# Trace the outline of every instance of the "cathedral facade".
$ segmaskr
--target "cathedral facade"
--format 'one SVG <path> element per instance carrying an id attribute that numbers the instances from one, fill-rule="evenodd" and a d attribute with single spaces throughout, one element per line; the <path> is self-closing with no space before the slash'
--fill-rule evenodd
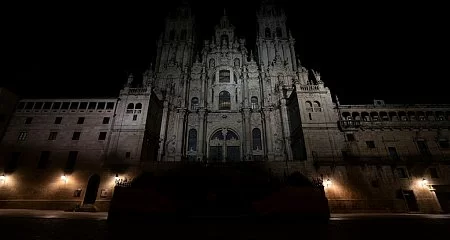
<path id="1" fill-rule="evenodd" d="M 20 99 L 10 117 L 4 117 L 5 128 L 1 144 L 2 160 L 0 167 L 0 208 L 27 208 L 66 209 L 70 206 L 95 204 L 98 209 L 106 210 L 116 184 L 129 181 L 144 170 L 165 168 L 190 162 L 217 164 L 257 162 L 265 166 L 275 175 L 282 177 L 298 171 L 309 178 L 322 178 L 331 212 L 365 211 L 416 212 L 436 213 L 449 211 L 450 187 L 450 150 L 449 145 L 450 105 L 409 105 L 385 104 L 381 99 L 366 105 L 341 105 L 331 94 L 318 72 L 304 67 L 295 53 L 295 40 L 287 28 L 285 11 L 267 2 L 260 4 L 257 14 L 256 51 L 247 49 L 246 39 L 238 37 L 225 11 L 214 29 L 214 33 L 209 40 L 199 39 L 195 33 L 197 23 L 189 5 L 183 4 L 165 19 L 165 28 L 158 41 L 156 60 L 143 74 L 142 82 L 136 83 L 132 74 L 117 97 L 102 99 Z"/>

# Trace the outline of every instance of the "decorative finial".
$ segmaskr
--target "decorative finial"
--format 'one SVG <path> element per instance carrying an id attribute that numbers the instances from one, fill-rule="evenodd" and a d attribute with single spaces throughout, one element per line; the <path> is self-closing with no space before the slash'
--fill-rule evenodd
<path id="1" fill-rule="evenodd" d="M 253 63 L 254 59 L 253 52 L 254 51 L 250 50 L 250 61 L 252 61 Z"/>
<path id="2" fill-rule="evenodd" d="M 336 93 L 335 97 L 337 105 L 339 106 L 340 104 L 337 94 Z"/>

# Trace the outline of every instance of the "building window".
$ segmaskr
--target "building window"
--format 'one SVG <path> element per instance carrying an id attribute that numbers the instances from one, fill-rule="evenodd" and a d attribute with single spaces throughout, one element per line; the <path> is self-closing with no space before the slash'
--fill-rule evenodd
<path id="1" fill-rule="evenodd" d="M 61 108 L 62 109 L 68 109 L 70 104 L 70 102 L 63 102 Z"/>
<path id="2" fill-rule="evenodd" d="M 47 167 L 49 163 L 50 151 L 42 151 L 40 157 L 37 167 L 39 169 L 43 169 L 47 168 Z"/>
<path id="3" fill-rule="evenodd" d="M 5 167 L 5 172 L 12 172 L 16 170 L 17 169 L 21 154 L 21 152 L 12 152 L 11 155 L 11 157 L 7 163 Z"/>
<path id="4" fill-rule="evenodd" d="M 349 134 L 345 135 L 347 136 L 347 141 L 352 142 L 356 140 L 354 134 Z"/>
<path id="5" fill-rule="evenodd" d="M 432 178 L 439 178 L 438 172 L 436 168 L 429 168 L 430 176 Z"/>
<path id="6" fill-rule="evenodd" d="M 126 152 L 125 157 L 127 159 L 129 159 L 131 156 L 131 152 Z"/>
<path id="7" fill-rule="evenodd" d="M 438 141 L 440 148 L 444 148 L 446 149 L 450 147 L 449 144 L 449 140 L 445 139 L 441 139 Z"/>
<path id="8" fill-rule="evenodd" d="M 105 140 L 106 138 L 106 136 L 107 132 L 100 132 L 99 135 L 98 140 Z"/>
<path id="9" fill-rule="evenodd" d="M 253 109 L 257 109 L 258 107 L 258 98 L 256 96 L 252 96 L 254 97 L 251 97 L 251 108 Z"/>
<path id="10" fill-rule="evenodd" d="M 85 110 L 87 108 L 88 102 L 81 102 L 79 108 L 81 110 Z"/>
<path id="11" fill-rule="evenodd" d="M 191 129 L 189 130 L 188 141 L 188 151 L 197 151 L 197 130 L 195 129 Z"/>
<path id="12" fill-rule="evenodd" d="M 127 110 L 126 113 L 133 113 L 134 111 L 133 112 L 134 106 L 134 104 L 133 103 L 129 103 L 127 106 Z"/>
<path id="13" fill-rule="evenodd" d="M 133 121 L 136 121 L 137 119 L 137 115 L 133 115 Z"/>
<path id="14" fill-rule="evenodd" d="M 81 132 L 74 132 L 72 138 L 72 140 L 79 140 L 80 138 Z"/>
<path id="15" fill-rule="evenodd" d="M 25 141 L 27 137 L 27 132 L 20 132 L 18 138 L 19 141 Z"/>
<path id="16" fill-rule="evenodd" d="M 197 97 L 193 97 L 191 100 L 191 110 L 195 110 L 193 111 L 197 110 L 199 103 L 199 99 Z"/>
<path id="17" fill-rule="evenodd" d="M 113 109 L 114 107 L 114 102 L 107 102 L 106 109 L 109 110 Z"/>
<path id="18" fill-rule="evenodd" d="M 103 123 L 104 124 L 108 124 L 110 119 L 109 117 L 104 117 L 103 120 L 102 124 Z"/>
<path id="19" fill-rule="evenodd" d="M 55 110 L 59 110 L 61 105 L 61 102 L 54 102 L 51 109 Z"/>
<path id="20" fill-rule="evenodd" d="M 397 173 L 399 178 L 408 178 L 408 176 L 406 170 L 407 169 L 401 168 L 397 168 Z"/>
<path id="21" fill-rule="evenodd" d="M 62 117 L 56 117 L 54 123 L 55 124 L 61 124 L 62 121 Z"/>
<path id="22" fill-rule="evenodd" d="M 77 123 L 78 124 L 83 124 L 85 119 L 85 117 L 79 117 Z"/>
<path id="23" fill-rule="evenodd" d="M 265 36 L 266 38 L 270 38 L 271 36 L 271 32 L 270 28 L 266 27 L 265 30 Z"/>
<path id="24" fill-rule="evenodd" d="M 135 109 L 142 109 L 142 104 L 140 103 L 138 103 L 135 105 Z"/>
<path id="25" fill-rule="evenodd" d="M 220 70 L 219 73 L 219 83 L 229 83 L 230 81 L 230 71 L 228 70 Z"/>
<path id="26" fill-rule="evenodd" d="M 50 132 L 48 139 L 49 140 L 56 140 L 57 132 Z"/>
<path id="27" fill-rule="evenodd" d="M 97 110 L 103 110 L 105 108 L 106 104 L 105 102 L 98 102 L 97 106 Z"/>
<path id="28" fill-rule="evenodd" d="M 91 110 L 96 108 L 97 103 L 95 102 L 89 102 L 88 109 L 92 109 Z"/>
<path id="29" fill-rule="evenodd" d="M 396 161 L 400 160 L 399 156 L 395 147 L 388 147 L 389 155 L 390 156 L 392 160 Z"/>
<path id="30" fill-rule="evenodd" d="M 253 146 L 253 150 L 262 150 L 262 149 L 261 132 L 259 128 L 254 128 L 252 131 Z"/>
<path id="31" fill-rule="evenodd" d="M 230 93 L 226 91 L 223 91 L 219 93 L 219 110 L 230 110 L 231 108 L 231 100 Z"/>
<path id="32" fill-rule="evenodd" d="M 72 102 L 70 106 L 71 111 L 72 110 L 74 110 L 78 109 L 78 107 L 79 103 L 77 102 Z"/>
<path id="33" fill-rule="evenodd" d="M 283 37 L 282 36 L 282 29 L 279 27 L 277 27 L 276 30 L 276 36 L 279 38 Z"/>
<path id="34" fill-rule="evenodd" d="M 424 156 L 429 156 L 431 155 L 427 145 L 425 141 L 423 140 L 418 140 L 417 143 L 417 145 L 419 149 L 420 154 Z"/>
<path id="35" fill-rule="evenodd" d="M 32 117 L 27 117 L 25 121 L 25 124 L 31 124 L 33 119 Z"/>
<path id="36" fill-rule="evenodd" d="M 375 148 L 375 144 L 374 141 L 366 141 L 366 144 L 368 148 Z"/>
<path id="37" fill-rule="evenodd" d="M 67 163 L 66 161 L 65 171 L 69 171 L 69 172 L 73 171 L 75 166 L 78 154 L 78 151 L 70 151 L 69 153 Z"/>

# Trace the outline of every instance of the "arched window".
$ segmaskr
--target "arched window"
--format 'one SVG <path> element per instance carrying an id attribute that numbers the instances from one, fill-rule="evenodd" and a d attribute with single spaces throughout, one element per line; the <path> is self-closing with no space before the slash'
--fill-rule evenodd
<path id="1" fill-rule="evenodd" d="M 234 65 L 235 67 L 239 67 L 240 66 L 240 62 L 239 58 L 235 58 L 234 61 Z"/>
<path id="2" fill-rule="evenodd" d="M 266 38 L 270 38 L 271 36 L 271 32 L 270 28 L 266 27 L 265 30 L 265 36 Z"/>
<path id="3" fill-rule="evenodd" d="M 314 101 L 314 107 L 320 107 L 320 103 L 318 101 Z"/>
<path id="4" fill-rule="evenodd" d="M 187 31 L 184 29 L 181 31 L 180 40 L 186 40 Z"/>
<path id="5" fill-rule="evenodd" d="M 231 100 L 230 93 L 226 91 L 223 91 L 219 93 L 219 110 L 230 110 L 231 108 Z"/>
<path id="6" fill-rule="evenodd" d="M 220 70 L 219 73 L 219 82 L 222 83 L 229 83 L 230 81 L 230 71 L 228 70 Z"/>
<path id="7" fill-rule="evenodd" d="M 141 103 L 137 103 L 135 107 L 135 109 L 142 109 L 142 104 Z"/>
<path id="8" fill-rule="evenodd" d="M 197 151 L 197 130 L 195 129 L 191 129 L 189 130 L 188 139 L 188 151 Z"/>
<path id="9" fill-rule="evenodd" d="M 133 103 L 129 103 L 127 107 L 127 109 L 134 109 L 134 104 Z"/>
<path id="10" fill-rule="evenodd" d="M 191 100 L 191 110 L 197 110 L 199 103 L 199 99 L 197 97 L 193 97 Z"/>
<path id="11" fill-rule="evenodd" d="M 258 98 L 256 96 L 252 96 L 254 97 L 251 97 L 251 108 L 254 109 L 258 108 Z"/>
<path id="12" fill-rule="evenodd" d="M 259 128 L 255 128 L 252 130 L 253 146 L 253 150 L 262 150 L 262 149 L 261 132 Z"/>
<path id="13" fill-rule="evenodd" d="M 175 34 L 174 30 L 171 30 L 169 34 L 169 40 L 174 40 L 175 36 Z"/>
<path id="14" fill-rule="evenodd" d="M 276 30 L 276 36 L 280 38 L 282 37 L 282 29 L 279 27 L 277 27 Z"/>

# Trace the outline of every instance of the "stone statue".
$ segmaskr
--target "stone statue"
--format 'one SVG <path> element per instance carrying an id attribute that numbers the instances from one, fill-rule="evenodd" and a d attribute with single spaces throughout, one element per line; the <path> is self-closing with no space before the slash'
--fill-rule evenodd
<path id="1" fill-rule="evenodd" d="M 132 73 L 130 73 L 128 77 L 126 86 L 129 87 L 131 87 L 134 77 Z"/>
<path id="2" fill-rule="evenodd" d="M 314 76 L 317 82 L 318 83 L 322 83 L 320 75 L 321 74 L 317 71 L 312 70 Z"/>

